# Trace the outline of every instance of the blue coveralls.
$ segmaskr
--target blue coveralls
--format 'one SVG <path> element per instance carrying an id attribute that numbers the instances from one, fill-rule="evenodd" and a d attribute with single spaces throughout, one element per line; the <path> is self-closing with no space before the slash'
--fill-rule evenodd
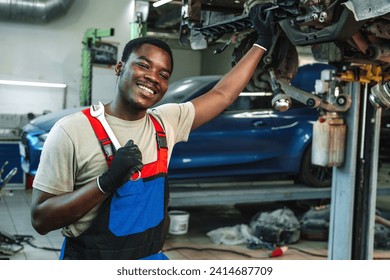
<path id="1" fill-rule="evenodd" d="M 77 238 L 65 238 L 61 253 L 60 259 L 129 259 L 152 259 L 156 260 L 169 259 L 161 252 L 168 231 L 169 223 L 169 217 L 167 213 L 167 209 L 169 198 L 169 191 L 167 181 L 168 152 L 165 132 L 153 116 L 149 115 L 156 131 L 157 161 L 144 165 L 140 180 L 133 181 L 129 180 L 112 194 L 103 202 L 96 217 L 89 228 Z M 89 108 L 82 112 L 87 116 L 98 138 L 102 145 L 103 151 L 107 151 L 106 147 L 112 144 L 99 121 L 90 116 Z M 113 157 L 105 152 L 106 159 L 109 166 Z M 137 177 L 138 173 L 132 176 Z"/>

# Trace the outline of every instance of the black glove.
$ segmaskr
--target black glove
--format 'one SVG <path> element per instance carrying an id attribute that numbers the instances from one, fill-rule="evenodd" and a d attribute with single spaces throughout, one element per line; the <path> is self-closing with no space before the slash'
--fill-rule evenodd
<path id="1" fill-rule="evenodd" d="M 258 35 L 258 37 L 255 44 L 263 48 L 267 51 L 271 47 L 272 43 L 272 39 L 274 35 L 274 17 L 272 9 L 275 5 L 271 3 L 264 3 L 262 4 L 257 4 L 250 7 L 249 12 L 249 16 L 256 31 Z"/>
<path id="2" fill-rule="evenodd" d="M 104 174 L 97 178 L 98 185 L 101 191 L 107 194 L 114 191 L 120 187 L 128 180 L 129 180 L 133 173 L 141 170 L 143 166 L 142 160 L 142 156 L 141 152 L 138 147 L 132 140 L 129 140 L 124 147 L 119 148 L 116 152 L 113 160 L 110 167 Z"/>

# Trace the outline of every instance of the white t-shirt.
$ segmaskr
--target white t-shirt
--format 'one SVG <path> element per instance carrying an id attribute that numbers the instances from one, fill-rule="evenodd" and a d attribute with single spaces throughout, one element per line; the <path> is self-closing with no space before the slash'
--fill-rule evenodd
<path id="1" fill-rule="evenodd" d="M 56 195 L 71 192 L 82 187 L 105 172 L 108 167 L 99 142 L 87 117 L 81 111 L 61 119 L 52 128 L 44 145 L 36 175 L 33 183 L 33 187 L 42 191 Z M 141 151 L 144 165 L 157 160 L 156 139 L 154 126 L 148 115 L 138 121 L 127 121 L 105 114 L 107 121 L 121 145 L 125 145 L 131 138 Z M 179 142 L 187 141 L 195 115 L 195 110 L 191 101 L 180 104 L 167 104 L 148 110 L 147 114 L 155 116 L 162 126 L 166 134 L 168 146 L 168 164 L 174 145 Z M 97 213 L 98 205 L 77 222 L 63 229 L 63 234 L 67 236 L 77 236 L 88 228 Z"/>

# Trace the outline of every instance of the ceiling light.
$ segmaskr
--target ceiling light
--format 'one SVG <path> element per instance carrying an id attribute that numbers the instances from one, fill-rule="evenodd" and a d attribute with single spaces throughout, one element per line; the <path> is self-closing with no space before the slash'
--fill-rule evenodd
<path id="1" fill-rule="evenodd" d="M 153 3 L 153 7 L 158 7 L 163 5 L 172 1 L 173 0 L 160 0 L 158 1 Z"/>
<path id="2" fill-rule="evenodd" d="M 53 83 L 35 82 L 22 81 L 6 80 L 0 80 L 0 84 L 7 85 L 26 86 L 40 87 L 57 88 L 66 88 L 67 86 L 66 84 L 58 83 Z"/>

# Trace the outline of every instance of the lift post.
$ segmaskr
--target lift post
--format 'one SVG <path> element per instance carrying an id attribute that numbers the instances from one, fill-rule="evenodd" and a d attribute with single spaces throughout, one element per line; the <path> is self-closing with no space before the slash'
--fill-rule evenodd
<path id="1" fill-rule="evenodd" d="M 361 65 L 358 69 L 342 74 L 340 78 L 349 83 L 349 93 L 352 98 L 352 107 L 345 115 L 348 128 L 346 148 L 346 160 L 343 166 L 333 169 L 329 239 L 329 247 L 328 259 L 349 260 L 362 260 L 373 259 L 374 245 L 376 198 L 377 194 L 379 139 L 381 115 L 382 109 L 369 105 L 369 91 L 371 83 L 383 81 L 389 77 L 383 77 L 378 68 L 370 65 Z"/>
<path id="2" fill-rule="evenodd" d="M 114 35 L 114 28 L 106 29 L 100 29 L 90 28 L 85 32 L 84 37 L 82 42 L 83 46 L 82 53 L 82 77 L 80 95 L 80 106 L 87 106 L 91 105 L 92 100 L 91 96 L 92 88 L 92 77 L 93 55 L 93 51 L 94 47 L 101 42 L 101 38 L 105 37 L 109 37 Z"/>
<path id="3" fill-rule="evenodd" d="M 328 258 L 344 260 L 357 259 L 361 260 L 373 258 L 375 217 L 377 189 L 377 182 L 381 107 L 390 108 L 389 92 L 390 82 L 380 84 L 384 81 L 390 81 L 390 76 L 382 73 L 380 66 L 357 64 L 329 75 L 325 72 L 321 73 L 322 79 L 316 83 L 316 94 L 304 92 L 281 81 L 274 81 L 273 89 L 277 94 L 272 101 L 273 106 L 278 110 L 287 110 L 291 103 L 288 98 L 293 98 L 312 108 L 321 108 L 324 115 L 336 113 L 342 115 L 346 123 L 347 129 L 347 135 L 343 139 L 333 130 L 316 130 L 318 131 L 329 131 L 328 141 L 323 141 L 324 146 L 312 144 L 312 161 L 318 158 L 315 154 L 319 152 L 321 159 L 330 158 L 330 154 L 342 155 L 333 166 L 333 161 L 318 162 L 314 163 L 322 166 L 333 167 L 330 220 L 328 254 Z M 369 97 L 369 91 L 374 83 L 379 83 L 373 89 Z M 313 128 L 313 141 L 316 141 L 315 132 L 317 131 Z M 345 141 L 346 143 L 337 146 L 337 141 Z M 320 134 L 317 139 L 325 136 Z M 369 106 L 369 101 L 375 106 Z M 338 149 L 339 146 L 346 149 Z"/>

